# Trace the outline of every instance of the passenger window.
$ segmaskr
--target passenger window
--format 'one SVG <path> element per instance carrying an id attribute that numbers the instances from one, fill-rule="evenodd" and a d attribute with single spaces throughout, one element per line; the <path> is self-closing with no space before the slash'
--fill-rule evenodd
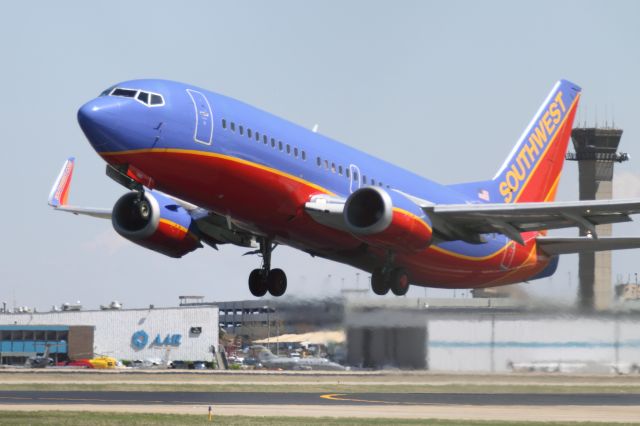
<path id="1" fill-rule="evenodd" d="M 347 168 L 345 170 L 346 177 L 349 178 L 350 178 L 350 170 L 351 169 Z"/>
<path id="2" fill-rule="evenodd" d="M 329 170 L 329 164 L 328 160 L 324 160 L 325 165 L 325 169 L 328 170 Z"/>
<path id="3" fill-rule="evenodd" d="M 359 178 L 358 173 L 359 172 L 355 171 L 353 173 L 353 179 L 354 181 L 358 181 Z"/>
<path id="4" fill-rule="evenodd" d="M 273 138 L 271 138 L 271 144 L 272 148 L 275 148 L 276 144 L 275 139 Z"/>
<path id="5" fill-rule="evenodd" d="M 280 140 L 278 143 L 278 147 L 280 151 L 283 151 L 283 144 Z"/>
<path id="6" fill-rule="evenodd" d="M 247 137 L 250 138 L 252 137 L 252 133 L 251 129 L 247 129 Z"/>
<path id="7" fill-rule="evenodd" d="M 145 104 L 149 104 L 149 94 L 146 92 L 142 92 L 142 91 L 138 93 L 137 99 L 141 101 L 141 102 Z"/>
<path id="8" fill-rule="evenodd" d="M 296 148 L 298 147 L 294 148 L 294 157 L 296 157 L 297 159 L 298 155 L 298 148 Z"/>
<path id="9" fill-rule="evenodd" d="M 224 119 L 222 119 L 222 125 L 223 129 L 226 129 L 226 120 Z"/>
<path id="10" fill-rule="evenodd" d="M 243 135 L 244 133 L 244 129 L 242 125 L 239 126 L 239 131 L 240 135 Z"/>
<path id="11" fill-rule="evenodd" d="M 332 173 L 335 173 L 336 172 L 336 168 L 335 163 L 332 162 L 331 165 L 331 169 Z"/>
<path id="12" fill-rule="evenodd" d="M 362 182 L 365 186 L 367 183 L 366 175 L 362 175 Z"/>
<path id="13" fill-rule="evenodd" d="M 317 157 L 317 166 L 321 167 L 321 164 L 322 162 L 320 157 Z"/>
<path id="14" fill-rule="evenodd" d="M 263 135 L 263 142 L 266 146 L 268 143 L 268 137 L 265 135 Z"/>
<path id="15" fill-rule="evenodd" d="M 162 96 L 155 94 L 151 94 L 151 105 L 163 105 L 164 103 Z"/>
<path id="16" fill-rule="evenodd" d="M 255 138 L 258 143 L 260 140 L 260 134 L 259 132 L 255 132 Z"/>
<path id="17" fill-rule="evenodd" d="M 301 153 L 302 160 L 306 160 L 306 153 L 303 149 Z"/>
<path id="18" fill-rule="evenodd" d="M 341 165 L 339 165 L 338 168 L 338 174 L 341 175 L 343 174 L 343 169 Z"/>
<path id="19" fill-rule="evenodd" d="M 375 186 L 376 183 L 374 179 L 372 177 L 371 179 L 371 185 Z"/>
<path id="20" fill-rule="evenodd" d="M 291 151 L 290 146 L 289 144 L 286 144 L 286 150 L 287 154 L 290 154 Z"/>
<path id="21" fill-rule="evenodd" d="M 235 131 L 235 124 L 236 123 L 232 122 L 231 121 L 230 126 L 231 131 Z"/>

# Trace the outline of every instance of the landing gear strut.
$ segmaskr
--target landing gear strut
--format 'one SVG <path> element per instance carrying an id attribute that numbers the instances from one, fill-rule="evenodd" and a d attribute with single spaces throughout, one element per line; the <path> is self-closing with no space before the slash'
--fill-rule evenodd
<path id="1" fill-rule="evenodd" d="M 280 268 L 271 269 L 271 254 L 277 245 L 272 243 L 272 240 L 265 238 L 260 240 L 260 253 L 263 262 L 261 268 L 255 269 L 250 273 L 248 282 L 250 291 L 255 297 L 262 297 L 268 292 L 272 295 L 277 297 L 281 296 L 285 293 L 287 286 L 287 278 L 285 272 Z"/>
<path id="2" fill-rule="evenodd" d="M 374 293 L 378 295 L 386 295 L 390 289 L 394 295 L 400 296 L 405 295 L 409 288 L 409 279 L 407 271 L 403 268 L 399 267 L 393 267 L 393 262 L 394 258 L 393 253 L 389 252 L 387 256 L 386 264 L 385 266 L 374 270 L 371 277 L 371 286 Z"/>

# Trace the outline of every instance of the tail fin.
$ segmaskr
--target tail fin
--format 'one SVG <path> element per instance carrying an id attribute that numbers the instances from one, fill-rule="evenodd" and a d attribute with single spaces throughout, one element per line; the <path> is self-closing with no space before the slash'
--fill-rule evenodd
<path id="1" fill-rule="evenodd" d="M 68 197 L 74 166 L 75 157 L 70 157 L 65 162 L 51 190 L 48 201 L 49 205 L 55 207 L 63 206 L 67 204 Z"/>
<path id="2" fill-rule="evenodd" d="M 557 82 L 493 179 L 497 201 L 508 203 L 546 201 L 554 200 L 565 157 L 580 94 L 581 88 L 565 79 Z"/>

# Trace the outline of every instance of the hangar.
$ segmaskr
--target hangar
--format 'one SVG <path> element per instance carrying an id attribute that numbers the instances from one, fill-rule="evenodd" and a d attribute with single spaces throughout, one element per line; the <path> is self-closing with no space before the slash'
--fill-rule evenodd
<path id="1" fill-rule="evenodd" d="M 3 363 L 22 363 L 28 356 L 44 353 L 47 344 L 52 358 L 59 361 L 105 355 L 121 360 L 131 360 L 166 359 L 172 361 L 213 361 L 218 347 L 218 308 L 213 306 L 159 308 L 151 307 L 142 309 L 69 310 L 38 313 L 0 313 L 0 357 Z"/>

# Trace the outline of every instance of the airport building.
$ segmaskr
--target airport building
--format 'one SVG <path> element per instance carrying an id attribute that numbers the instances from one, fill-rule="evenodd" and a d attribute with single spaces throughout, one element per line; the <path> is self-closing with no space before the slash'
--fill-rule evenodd
<path id="1" fill-rule="evenodd" d="M 44 353 L 47 346 L 51 357 L 59 361 L 105 355 L 121 360 L 213 361 L 218 348 L 219 327 L 218 322 L 219 312 L 216 306 L 157 308 L 151 306 L 144 309 L 69 310 L 48 312 L 0 313 L 0 357 L 3 363 L 22 363 L 27 357 Z"/>

